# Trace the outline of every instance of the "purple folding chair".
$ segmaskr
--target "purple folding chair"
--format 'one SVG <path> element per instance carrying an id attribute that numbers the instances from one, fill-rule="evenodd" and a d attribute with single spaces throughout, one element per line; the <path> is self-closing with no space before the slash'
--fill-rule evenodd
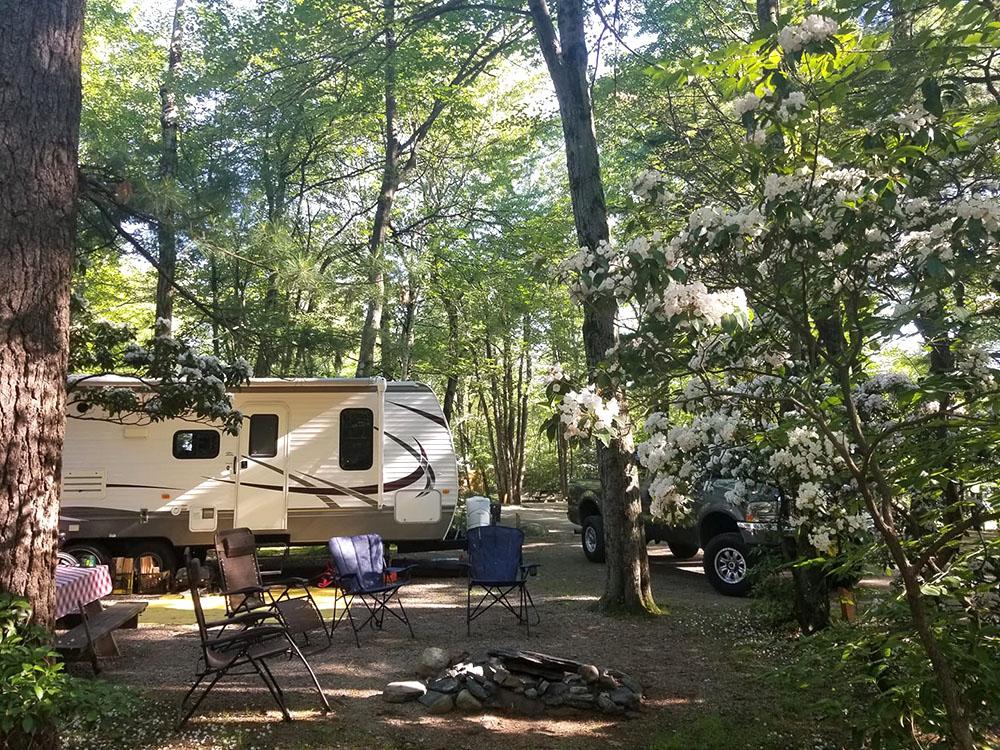
<path id="1" fill-rule="evenodd" d="M 328 545 L 334 569 L 334 582 L 345 599 L 344 611 L 337 615 L 337 599 L 335 598 L 332 631 L 347 616 L 353 631 L 357 646 L 361 647 L 357 632 L 366 626 L 382 629 L 385 615 L 389 614 L 405 624 L 409 630 L 411 637 L 415 637 L 399 595 L 399 589 L 409 583 L 409 574 L 413 566 L 401 567 L 390 567 L 386 565 L 382 538 L 377 533 L 345 537 L 330 538 Z M 367 610 L 367 618 L 357 625 L 350 608 L 356 598 L 360 600 Z M 389 608 L 394 599 L 398 607 L 399 613 Z"/>
<path id="2" fill-rule="evenodd" d="M 538 564 L 524 565 L 522 555 L 524 533 L 519 529 L 500 526 L 481 526 L 469 530 L 467 537 L 469 559 L 468 563 L 469 575 L 467 598 L 467 633 L 471 635 L 471 622 L 498 603 L 515 616 L 530 634 L 528 607 L 534 612 L 537 624 L 541 621 L 527 586 L 527 577 L 537 575 Z M 474 588 L 483 589 L 483 595 L 473 608 L 472 593 Z M 519 596 L 516 607 L 508 597 L 516 591 Z"/>

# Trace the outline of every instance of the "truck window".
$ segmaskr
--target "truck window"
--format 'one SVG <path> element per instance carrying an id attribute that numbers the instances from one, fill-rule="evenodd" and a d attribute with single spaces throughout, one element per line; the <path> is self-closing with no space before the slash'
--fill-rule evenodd
<path id="1" fill-rule="evenodd" d="M 219 455 L 220 445 L 220 434 L 214 430 L 185 430 L 176 432 L 173 437 L 172 450 L 173 457 L 177 459 L 210 459 L 215 458 Z"/>
<path id="2" fill-rule="evenodd" d="M 277 455 L 278 433 L 278 416 L 274 414 L 253 414 L 250 418 L 248 446 L 248 455 L 252 457 L 273 457 Z"/>
<path id="3" fill-rule="evenodd" d="M 341 469 L 358 471 L 370 469 L 373 464 L 374 426 L 374 417 L 372 409 L 362 408 L 349 408 L 341 411 L 340 416 L 339 460 Z"/>

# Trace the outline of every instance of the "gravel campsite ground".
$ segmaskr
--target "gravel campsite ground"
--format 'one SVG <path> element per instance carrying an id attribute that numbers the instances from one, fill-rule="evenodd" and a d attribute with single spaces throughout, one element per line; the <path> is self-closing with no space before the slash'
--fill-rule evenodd
<path id="1" fill-rule="evenodd" d="M 176 708 L 192 677 L 200 649 L 188 595 L 169 595 L 152 599 L 139 628 L 117 634 L 123 657 L 107 663 L 101 678 L 136 688 L 153 706 L 143 718 L 121 718 L 135 727 L 115 726 L 115 716 L 106 718 L 115 731 L 68 740 L 68 745 L 174 748 L 313 748 L 336 747 L 405 748 L 637 748 L 738 747 L 781 748 L 834 746 L 828 738 L 814 736 L 809 716 L 794 704 L 794 696 L 764 680 L 775 640 L 758 629 L 751 600 L 721 597 L 711 589 L 702 573 L 700 559 L 677 561 L 664 546 L 650 547 L 654 595 L 665 614 L 650 618 L 604 616 L 594 609 L 603 587 L 604 566 L 586 562 L 561 502 L 504 509 L 506 524 L 517 518 L 531 530 L 524 556 L 541 567 L 530 586 L 542 620 L 527 637 L 510 616 L 494 610 L 475 623 L 470 637 L 465 634 L 465 578 L 419 578 L 403 592 L 417 638 L 411 639 L 401 623 L 390 621 L 383 632 L 363 632 L 357 649 L 347 628 L 336 630 L 333 645 L 310 659 L 334 709 L 323 715 L 304 673 L 294 662 L 274 661 L 277 679 L 285 688 L 294 721 L 283 723 L 257 677 L 237 677 L 218 684 L 195 719 L 179 734 L 170 730 Z M 429 715 L 418 703 L 388 704 L 379 695 L 386 682 L 412 678 L 422 650 L 432 645 L 482 658 L 491 647 L 530 649 L 625 671 L 641 683 L 646 697 L 637 717 L 614 720 L 588 713 L 530 718 L 494 713 Z M 221 597 L 206 597 L 210 617 L 222 614 Z M 333 597 L 326 595 L 319 600 L 328 616 Z"/>

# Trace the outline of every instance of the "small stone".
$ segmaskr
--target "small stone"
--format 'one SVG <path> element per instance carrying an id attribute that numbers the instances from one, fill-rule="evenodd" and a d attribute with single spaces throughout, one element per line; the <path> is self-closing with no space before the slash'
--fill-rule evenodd
<path id="1" fill-rule="evenodd" d="M 571 694 L 566 697 L 566 704 L 578 708 L 589 708 L 593 706 L 595 699 L 593 695 L 589 693 L 584 694 Z"/>
<path id="2" fill-rule="evenodd" d="M 539 694 L 537 688 L 529 688 L 524 690 L 524 695 L 528 698 L 533 699 L 537 698 Z"/>
<path id="3" fill-rule="evenodd" d="M 523 683 L 521 678 L 508 672 L 501 680 L 499 674 L 496 681 L 503 686 L 514 689 L 523 687 Z"/>
<path id="4" fill-rule="evenodd" d="M 459 680 L 453 677 L 447 677 L 429 682 L 427 686 L 429 690 L 441 693 L 452 694 L 458 692 L 462 686 Z"/>
<path id="5" fill-rule="evenodd" d="M 550 683 L 546 680 L 543 679 L 539 681 L 537 688 L 538 694 L 540 695 L 544 694 L 550 685 Z"/>
<path id="6" fill-rule="evenodd" d="M 570 686 L 569 689 L 569 694 L 574 695 L 581 695 L 590 693 L 590 689 L 586 686 Z"/>
<path id="7" fill-rule="evenodd" d="M 573 673 L 566 676 L 563 681 L 569 684 L 578 683 L 582 682 L 582 677 L 577 673 Z"/>
<path id="8" fill-rule="evenodd" d="M 382 695 L 385 701 L 391 703 L 401 703 L 420 698 L 426 693 L 427 689 L 423 683 L 418 681 L 399 681 L 387 684 L 383 690 Z"/>
<path id="9" fill-rule="evenodd" d="M 642 689 L 639 683 L 628 675 L 622 675 L 619 679 L 622 685 L 630 690 L 638 696 L 642 696 Z"/>
<path id="10" fill-rule="evenodd" d="M 617 704 L 625 708 L 634 708 L 638 706 L 639 702 L 639 696 L 635 693 L 626 687 L 622 687 L 612 691 L 609 695 L 610 699 Z"/>
<path id="11" fill-rule="evenodd" d="M 596 666 L 588 664 L 580 667 L 578 672 L 583 681 L 589 684 L 597 681 L 600 676 L 600 672 Z"/>
<path id="12" fill-rule="evenodd" d="M 598 681 L 599 686 L 609 690 L 613 690 L 619 687 L 619 683 L 613 676 L 606 672 L 603 672 Z"/>
<path id="13" fill-rule="evenodd" d="M 449 694 L 440 693 L 433 691 L 428 691 L 426 694 L 418 699 L 421 704 L 427 707 L 429 713 L 436 714 L 441 714 L 449 712 L 454 706 L 454 698 Z"/>
<path id="14" fill-rule="evenodd" d="M 603 713 L 610 714 L 623 714 L 626 708 L 614 702 L 607 693 L 601 693 L 597 699 L 597 706 Z"/>
<path id="15" fill-rule="evenodd" d="M 505 684 L 506 679 L 511 676 L 509 671 L 503 667 L 496 667 L 493 672 L 492 679 L 496 682 L 501 685 Z"/>
<path id="16" fill-rule="evenodd" d="M 480 711 L 482 707 L 481 701 L 468 690 L 461 690 L 457 695 L 455 699 L 455 704 L 458 709 L 465 711 Z"/>
<path id="17" fill-rule="evenodd" d="M 449 655 L 447 651 L 441 648 L 435 647 L 428 647 L 423 650 L 417 670 L 419 674 L 430 676 L 438 674 L 449 666 Z"/>

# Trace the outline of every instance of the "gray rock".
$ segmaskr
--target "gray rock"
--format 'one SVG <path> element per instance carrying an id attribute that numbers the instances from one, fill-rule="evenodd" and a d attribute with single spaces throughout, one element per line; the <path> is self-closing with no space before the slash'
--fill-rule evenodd
<path id="1" fill-rule="evenodd" d="M 569 687 L 569 695 L 581 695 L 590 693 L 590 688 L 586 686 L 578 685 Z"/>
<path id="2" fill-rule="evenodd" d="M 494 668 L 492 678 L 496 683 L 503 685 L 507 679 L 511 676 L 510 672 L 505 668 L 503 666 Z"/>
<path id="3" fill-rule="evenodd" d="M 523 687 L 523 682 L 521 678 L 508 672 L 501 680 L 499 673 L 496 680 L 496 681 L 505 687 L 508 687 L 512 689 L 521 688 Z"/>
<path id="4" fill-rule="evenodd" d="M 525 697 L 532 699 L 537 698 L 539 694 L 537 688 L 526 688 L 524 692 Z"/>
<path id="5" fill-rule="evenodd" d="M 457 695 L 455 699 L 455 704 L 458 709 L 465 711 L 479 711 L 483 708 L 479 699 L 473 695 L 471 691 L 467 690 L 461 690 Z"/>
<path id="6" fill-rule="evenodd" d="M 538 682 L 537 688 L 539 695 L 544 694 L 550 685 L 550 683 L 546 680 L 543 679 Z"/>
<path id="7" fill-rule="evenodd" d="M 469 680 L 466 684 L 465 688 L 472 696 L 481 701 L 485 701 L 490 697 L 491 691 L 484 685 L 474 680 Z"/>
<path id="8" fill-rule="evenodd" d="M 382 695 L 385 701 L 391 703 L 402 703 L 419 698 L 427 692 L 426 686 L 421 681 L 400 681 L 387 684 L 383 690 Z"/>
<path id="9" fill-rule="evenodd" d="M 633 678 L 627 675 L 623 675 L 618 678 L 622 685 L 630 690 L 638 696 L 642 696 L 642 689 L 640 684 Z"/>
<path id="10" fill-rule="evenodd" d="M 596 666 L 588 664 L 580 667 L 578 673 L 585 683 L 592 683 L 597 681 L 600 676 L 600 672 Z"/>
<path id="11" fill-rule="evenodd" d="M 593 706 L 595 702 L 595 697 L 589 693 L 584 694 L 571 694 L 566 696 L 565 704 L 577 708 L 589 708 Z"/>
<path id="12" fill-rule="evenodd" d="M 639 696 L 631 690 L 626 687 L 622 687 L 612 691 L 609 695 L 610 699 L 617 704 L 625 708 L 636 708 L 639 703 Z"/>
<path id="13" fill-rule="evenodd" d="M 447 651 L 441 648 L 435 647 L 429 647 L 424 649 L 421 655 L 417 670 L 419 674 L 430 676 L 438 674 L 449 666 L 449 655 Z"/>
<path id="14" fill-rule="evenodd" d="M 617 715 L 624 713 L 625 709 L 624 707 L 614 702 L 610 697 L 608 693 L 601 693 L 597 699 L 597 706 L 603 713 Z"/>
<path id="15" fill-rule="evenodd" d="M 618 680 L 608 672 L 604 670 L 601 674 L 598 680 L 598 683 L 600 687 L 610 690 L 616 689 L 619 685 Z"/>
<path id="16" fill-rule="evenodd" d="M 421 704 L 427 707 L 429 713 L 436 714 L 441 714 L 449 712 L 454 706 L 454 700 L 453 695 L 429 691 L 426 694 L 418 699 Z"/>
<path id="17" fill-rule="evenodd" d="M 569 687 L 563 683 L 551 683 L 544 696 L 544 701 L 547 706 L 559 706 L 563 704 L 569 692 Z"/>
<path id="18" fill-rule="evenodd" d="M 428 689 L 436 692 L 450 694 L 457 693 L 461 687 L 459 680 L 453 677 L 448 677 L 436 680 L 427 683 Z"/>

